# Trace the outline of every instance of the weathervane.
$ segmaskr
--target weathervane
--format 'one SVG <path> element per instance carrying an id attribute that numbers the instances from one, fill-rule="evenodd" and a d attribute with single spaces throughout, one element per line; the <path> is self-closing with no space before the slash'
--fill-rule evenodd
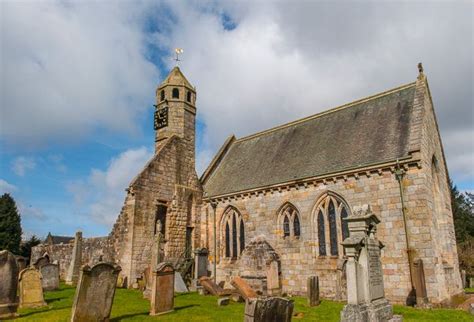
<path id="1" fill-rule="evenodd" d="M 176 66 L 178 66 L 179 62 L 180 61 L 182 61 L 179 58 L 179 54 L 181 54 L 185 51 L 181 48 L 175 48 L 175 50 L 176 58 L 174 59 L 176 62 Z"/>

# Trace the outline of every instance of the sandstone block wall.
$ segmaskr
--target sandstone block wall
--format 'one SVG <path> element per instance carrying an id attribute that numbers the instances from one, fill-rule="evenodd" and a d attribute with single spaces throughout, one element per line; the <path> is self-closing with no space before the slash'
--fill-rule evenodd
<path id="1" fill-rule="evenodd" d="M 114 262 L 114 252 L 107 237 L 98 237 L 94 238 L 83 238 L 82 247 L 82 265 L 87 265 L 91 266 L 99 262 L 100 258 L 105 262 Z M 58 260 L 60 271 L 60 278 L 64 280 L 66 277 L 67 271 L 71 260 L 73 247 L 74 243 L 73 242 L 66 244 L 59 244 L 49 245 L 41 244 L 32 248 L 31 262 L 35 262 L 39 258 L 48 253 L 51 262 Z"/>

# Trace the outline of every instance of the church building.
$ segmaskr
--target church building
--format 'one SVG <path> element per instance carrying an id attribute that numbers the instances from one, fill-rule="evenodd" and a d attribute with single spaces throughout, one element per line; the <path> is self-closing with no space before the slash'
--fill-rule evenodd
<path id="1" fill-rule="evenodd" d="M 415 81 L 308 117 L 241 138 L 229 136 L 199 179 L 195 169 L 195 134 L 197 92 L 178 67 L 174 67 L 156 91 L 155 120 L 155 154 L 129 185 L 123 208 L 109 236 L 94 242 L 101 247 L 84 247 L 83 262 L 92 261 L 99 257 L 122 266 L 122 274 L 131 288 L 150 266 L 154 237 L 160 228 L 166 242 L 162 250 L 164 258 L 184 274 L 190 269 L 194 252 L 205 247 L 209 252 L 209 275 L 227 283 L 238 274 L 262 294 L 271 294 L 276 284 L 282 294 L 305 295 L 307 278 L 314 275 L 318 276 L 322 298 L 345 300 L 346 295 L 344 251 L 341 242 L 350 235 L 345 220 L 356 206 L 369 205 L 372 212 L 380 218 L 377 235 L 382 244 L 382 264 L 386 297 L 392 302 L 404 304 L 414 297 L 430 303 L 439 304 L 462 292 L 451 206 L 447 167 L 427 78 L 419 64 L 419 75 Z M 52 245 L 44 249 L 54 261 L 55 253 Z"/>

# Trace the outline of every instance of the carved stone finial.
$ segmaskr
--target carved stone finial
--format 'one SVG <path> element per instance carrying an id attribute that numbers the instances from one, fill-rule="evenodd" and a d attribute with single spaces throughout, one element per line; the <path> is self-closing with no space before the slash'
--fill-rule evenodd
<path id="1" fill-rule="evenodd" d="M 423 66 L 421 62 L 419 62 L 418 65 L 418 70 L 419 72 L 418 79 L 422 79 L 424 77 L 424 73 L 423 73 L 424 71 Z"/>

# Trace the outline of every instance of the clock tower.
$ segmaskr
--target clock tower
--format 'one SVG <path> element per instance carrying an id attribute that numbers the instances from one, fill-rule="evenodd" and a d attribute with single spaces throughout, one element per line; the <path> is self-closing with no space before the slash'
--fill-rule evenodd
<path id="1" fill-rule="evenodd" d="M 191 155 L 192 160 L 188 161 L 194 161 L 195 139 L 196 91 L 183 74 L 177 65 L 171 71 L 167 77 L 156 90 L 156 101 L 154 118 L 155 140 L 155 154 L 161 147 L 171 136 L 175 135 L 182 139 Z"/>

